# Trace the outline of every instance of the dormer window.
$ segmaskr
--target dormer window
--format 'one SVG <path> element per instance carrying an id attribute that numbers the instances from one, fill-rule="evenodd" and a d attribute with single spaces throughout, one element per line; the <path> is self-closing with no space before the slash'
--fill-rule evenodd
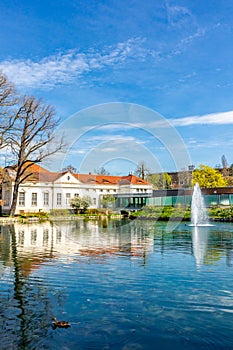
<path id="1" fill-rule="evenodd" d="M 70 180 L 70 176 L 68 174 L 67 178 L 68 182 Z"/>

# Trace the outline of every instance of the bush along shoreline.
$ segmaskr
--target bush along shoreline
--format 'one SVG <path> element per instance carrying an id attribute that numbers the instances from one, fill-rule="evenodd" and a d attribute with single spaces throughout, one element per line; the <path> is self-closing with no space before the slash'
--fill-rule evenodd
<path id="1" fill-rule="evenodd" d="M 90 220 L 103 220 L 104 218 L 113 219 L 122 219 L 127 218 L 132 220 L 137 219 L 142 220 L 171 221 L 184 221 L 186 222 L 191 221 L 191 208 L 177 207 L 168 206 L 162 207 L 146 206 L 140 210 L 133 212 L 125 210 L 120 214 L 107 209 L 88 209 L 82 213 L 76 213 L 72 210 L 54 210 L 49 213 L 42 212 L 36 213 L 27 213 L 10 217 L 6 215 L 0 217 L 0 222 L 16 222 L 18 221 L 23 222 L 69 220 L 81 219 Z M 233 206 L 225 207 L 215 206 L 207 209 L 209 218 L 210 221 L 229 222 L 233 222 Z"/>
<path id="2" fill-rule="evenodd" d="M 49 211 L 51 213 L 43 212 L 33 212 L 35 213 L 30 212 L 16 215 L 13 218 L 8 215 L 4 215 L 0 216 L 0 223 L 7 223 L 17 222 L 26 223 L 30 222 L 57 221 L 78 220 L 80 219 L 91 220 L 102 220 L 106 218 L 109 219 L 120 219 L 124 218 L 124 215 L 105 209 L 87 209 L 77 213 L 74 209 L 57 209 Z"/>
<path id="3" fill-rule="evenodd" d="M 175 221 L 190 221 L 191 216 L 191 212 L 190 208 L 176 207 L 160 207 L 146 206 L 139 211 L 131 213 L 132 214 L 128 217 L 131 219 L 151 220 L 164 221 L 172 220 Z"/>
<path id="4" fill-rule="evenodd" d="M 132 219 L 151 220 L 166 221 L 170 220 L 177 221 L 191 221 L 191 207 L 186 208 L 182 207 L 172 207 L 168 206 L 164 207 L 160 207 L 146 206 L 139 211 L 131 213 L 129 217 Z M 233 222 L 233 206 L 225 207 L 216 206 L 207 209 L 208 215 L 210 221 Z"/>

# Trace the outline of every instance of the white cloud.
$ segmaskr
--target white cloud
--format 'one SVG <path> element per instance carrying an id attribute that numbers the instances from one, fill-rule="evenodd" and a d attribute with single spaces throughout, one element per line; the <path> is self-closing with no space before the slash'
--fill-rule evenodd
<path id="1" fill-rule="evenodd" d="M 194 125 L 218 125 L 233 124 L 233 111 L 230 111 L 226 112 L 209 114 L 201 116 L 193 116 L 181 118 L 173 119 L 169 119 L 169 121 L 173 126 L 178 127 L 182 127 Z"/>
<path id="2" fill-rule="evenodd" d="M 79 78 L 86 73 L 101 69 L 107 66 L 111 66 L 123 63 L 128 59 L 138 57 L 136 58 L 144 59 L 148 52 L 141 47 L 143 40 L 139 38 L 134 38 L 122 43 L 118 43 L 115 47 L 107 47 L 101 52 L 96 52 L 80 53 L 75 50 L 71 50 L 67 52 L 46 57 L 37 62 L 29 59 L 25 60 L 11 59 L 0 62 L 0 70 L 13 82 L 17 85 L 31 88 L 46 87 L 50 87 L 59 84 L 63 84 L 69 82 L 75 78 Z"/>
<path id="3" fill-rule="evenodd" d="M 173 6 L 166 3 L 167 14 L 168 22 L 171 26 L 181 26 L 185 23 L 195 21 L 191 12 L 188 8 L 181 6 Z"/>

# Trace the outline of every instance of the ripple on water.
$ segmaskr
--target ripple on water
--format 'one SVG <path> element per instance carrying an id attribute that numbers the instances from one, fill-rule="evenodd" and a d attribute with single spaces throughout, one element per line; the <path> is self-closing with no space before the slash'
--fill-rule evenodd
<path id="1" fill-rule="evenodd" d="M 56 248 L 50 250 L 44 246 L 40 248 L 28 243 L 30 247 L 25 250 L 23 244 L 18 247 L 18 254 L 13 261 L 10 257 L 4 264 L 9 266 L 1 266 L 2 288 L 0 310 L 0 329 L 3 346 L 7 349 L 56 349 L 58 345 L 62 349 L 99 349 L 128 350 L 137 349 L 150 350 L 154 348 L 163 349 L 233 349 L 233 337 L 229 329 L 233 328 L 232 311 L 232 294 L 231 267 L 225 263 L 225 256 L 230 260 L 231 235 L 218 238 L 217 234 L 207 237 L 201 250 L 193 250 L 193 245 L 200 245 L 200 240 L 193 241 L 190 227 L 183 230 L 183 226 L 176 232 L 165 232 L 162 223 L 158 227 L 153 223 L 136 223 L 125 228 L 108 229 L 102 232 L 96 225 L 93 230 L 86 224 L 86 228 L 67 225 L 66 242 L 60 234 L 61 244 L 56 239 Z M 51 320 L 53 316 L 70 321 L 72 326 L 68 329 L 52 329 Z M 198 267 L 196 266 L 197 253 L 204 253 Z M 77 238 L 77 248 L 71 249 Z M 72 235 L 72 246 L 67 240 Z M 25 231 L 24 239 L 28 238 Z"/>

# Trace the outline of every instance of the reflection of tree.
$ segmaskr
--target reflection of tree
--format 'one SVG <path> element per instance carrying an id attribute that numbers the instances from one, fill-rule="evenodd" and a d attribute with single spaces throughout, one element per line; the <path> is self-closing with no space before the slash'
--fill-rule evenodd
<path id="1" fill-rule="evenodd" d="M 26 344 L 25 329 L 25 313 L 24 300 L 22 291 L 23 285 L 23 278 L 22 280 L 20 265 L 18 260 L 17 251 L 17 246 L 14 225 L 10 225 L 9 230 L 11 237 L 12 254 L 12 258 L 14 266 L 14 298 L 18 303 L 18 308 L 20 309 L 20 313 L 18 316 L 20 319 L 20 330 L 21 332 L 20 347 L 24 348 Z"/>
<path id="2" fill-rule="evenodd" d="M 52 312 L 52 302 L 58 304 L 58 300 L 54 300 L 54 298 L 65 299 L 60 294 L 53 295 L 53 300 L 50 301 L 49 296 L 49 289 L 43 285 L 40 280 L 31 279 L 31 277 L 24 270 L 25 266 L 31 261 L 30 256 L 20 256 L 18 250 L 18 246 L 14 225 L 6 226 L 4 236 L 7 237 L 6 232 L 11 239 L 9 245 L 11 252 L 11 264 L 13 264 L 13 279 L 12 281 L 13 289 L 8 288 L 7 295 L 1 300 L 0 309 L 0 316 L 2 316 L 2 322 L 0 322 L 0 333 L 3 344 L 3 348 L 8 349 L 30 349 L 39 348 L 37 342 L 47 337 L 48 333 L 52 331 L 50 325 L 52 317 L 54 316 Z M 5 264 L 9 266 L 10 260 L 9 253 L 6 258 Z M 9 237 L 6 241 L 9 243 Z"/>

